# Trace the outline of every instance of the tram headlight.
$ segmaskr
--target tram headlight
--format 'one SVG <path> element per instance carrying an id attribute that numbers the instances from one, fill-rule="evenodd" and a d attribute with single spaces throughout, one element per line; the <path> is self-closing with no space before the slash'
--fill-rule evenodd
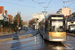
<path id="1" fill-rule="evenodd" d="M 74 23 L 75 25 L 75 22 Z"/>

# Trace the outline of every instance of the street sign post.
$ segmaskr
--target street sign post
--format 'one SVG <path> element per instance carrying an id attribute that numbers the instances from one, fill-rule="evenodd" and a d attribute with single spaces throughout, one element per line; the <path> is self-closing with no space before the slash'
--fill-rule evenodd
<path id="1" fill-rule="evenodd" d="M 17 24 L 18 27 L 18 32 L 19 30 L 19 20 L 17 21 L 18 25 Z"/>
<path id="2" fill-rule="evenodd" d="M 19 19 L 17 22 L 19 23 Z"/>

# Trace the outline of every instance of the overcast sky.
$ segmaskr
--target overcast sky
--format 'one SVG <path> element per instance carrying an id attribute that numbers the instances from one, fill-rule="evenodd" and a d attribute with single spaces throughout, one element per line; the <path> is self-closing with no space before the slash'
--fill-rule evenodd
<path id="1" fill-rule="evenodd" d="M 69 0 L 70 1 L 63 4 L 63 2 L 62 1 L 68 1 L 68 0 L 0 0 L 0 6 L 4 6 L 4 9 L 8 11 L 8 14 L 11 14 L 14 17 L 17 14 L 17 12 L 21 12 L 21 16 L 24 21 L 27 21 L 33 18 L 33 15 L 34 13 L 42 13 L 42 11 L 44 11 L 45 9 L 44 7 L 47 7 L 48 6 L 48 7 L 46 11 L 47 11 L 47 13 L 56 13 L 56 11 L 57 11 L 64 6 L 63 5 L 65 6 L 68 6 L 68 8 L 70 8 L 71 9 L 71 13 L 75 12 L 75 0 Z M 49 4 L 50 1 L 50 4 Z M 69 6 L 68 5 L 69 5 Z"/>

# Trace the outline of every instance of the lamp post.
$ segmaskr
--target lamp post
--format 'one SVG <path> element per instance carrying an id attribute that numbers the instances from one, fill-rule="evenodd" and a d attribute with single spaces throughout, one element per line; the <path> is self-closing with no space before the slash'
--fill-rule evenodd
<path id="1" fill-rule="evenodd" d="M 2 19 L 0 19 L 0 24 L 1 32 L 3 32 L 3 26 L 1 22 L 2 22 Z"/>
<path id="2" fill-rule="evenodd" d="M 9 21 L 8 23 L 8 34 L 9 32 Z"/>
<path id="3" fill-rule="evenodd" d="M 1 19 L 0 21 L 0 29 L 1 27 Z"/>
<path id="4" fill-rule="evenodd" d="M 1 21 L 0 19 L 0 24 L 1 32 L 3 32 L 3 24 L 2 26 Z"/>

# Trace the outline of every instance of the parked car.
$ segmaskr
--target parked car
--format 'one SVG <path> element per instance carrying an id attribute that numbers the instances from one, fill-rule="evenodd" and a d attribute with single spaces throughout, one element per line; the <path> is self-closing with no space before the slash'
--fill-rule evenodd
<path id="1" fill-rule="evenodd" d="M 73 31 L 74 35 L 75 33 L 75 28 Z"/>

